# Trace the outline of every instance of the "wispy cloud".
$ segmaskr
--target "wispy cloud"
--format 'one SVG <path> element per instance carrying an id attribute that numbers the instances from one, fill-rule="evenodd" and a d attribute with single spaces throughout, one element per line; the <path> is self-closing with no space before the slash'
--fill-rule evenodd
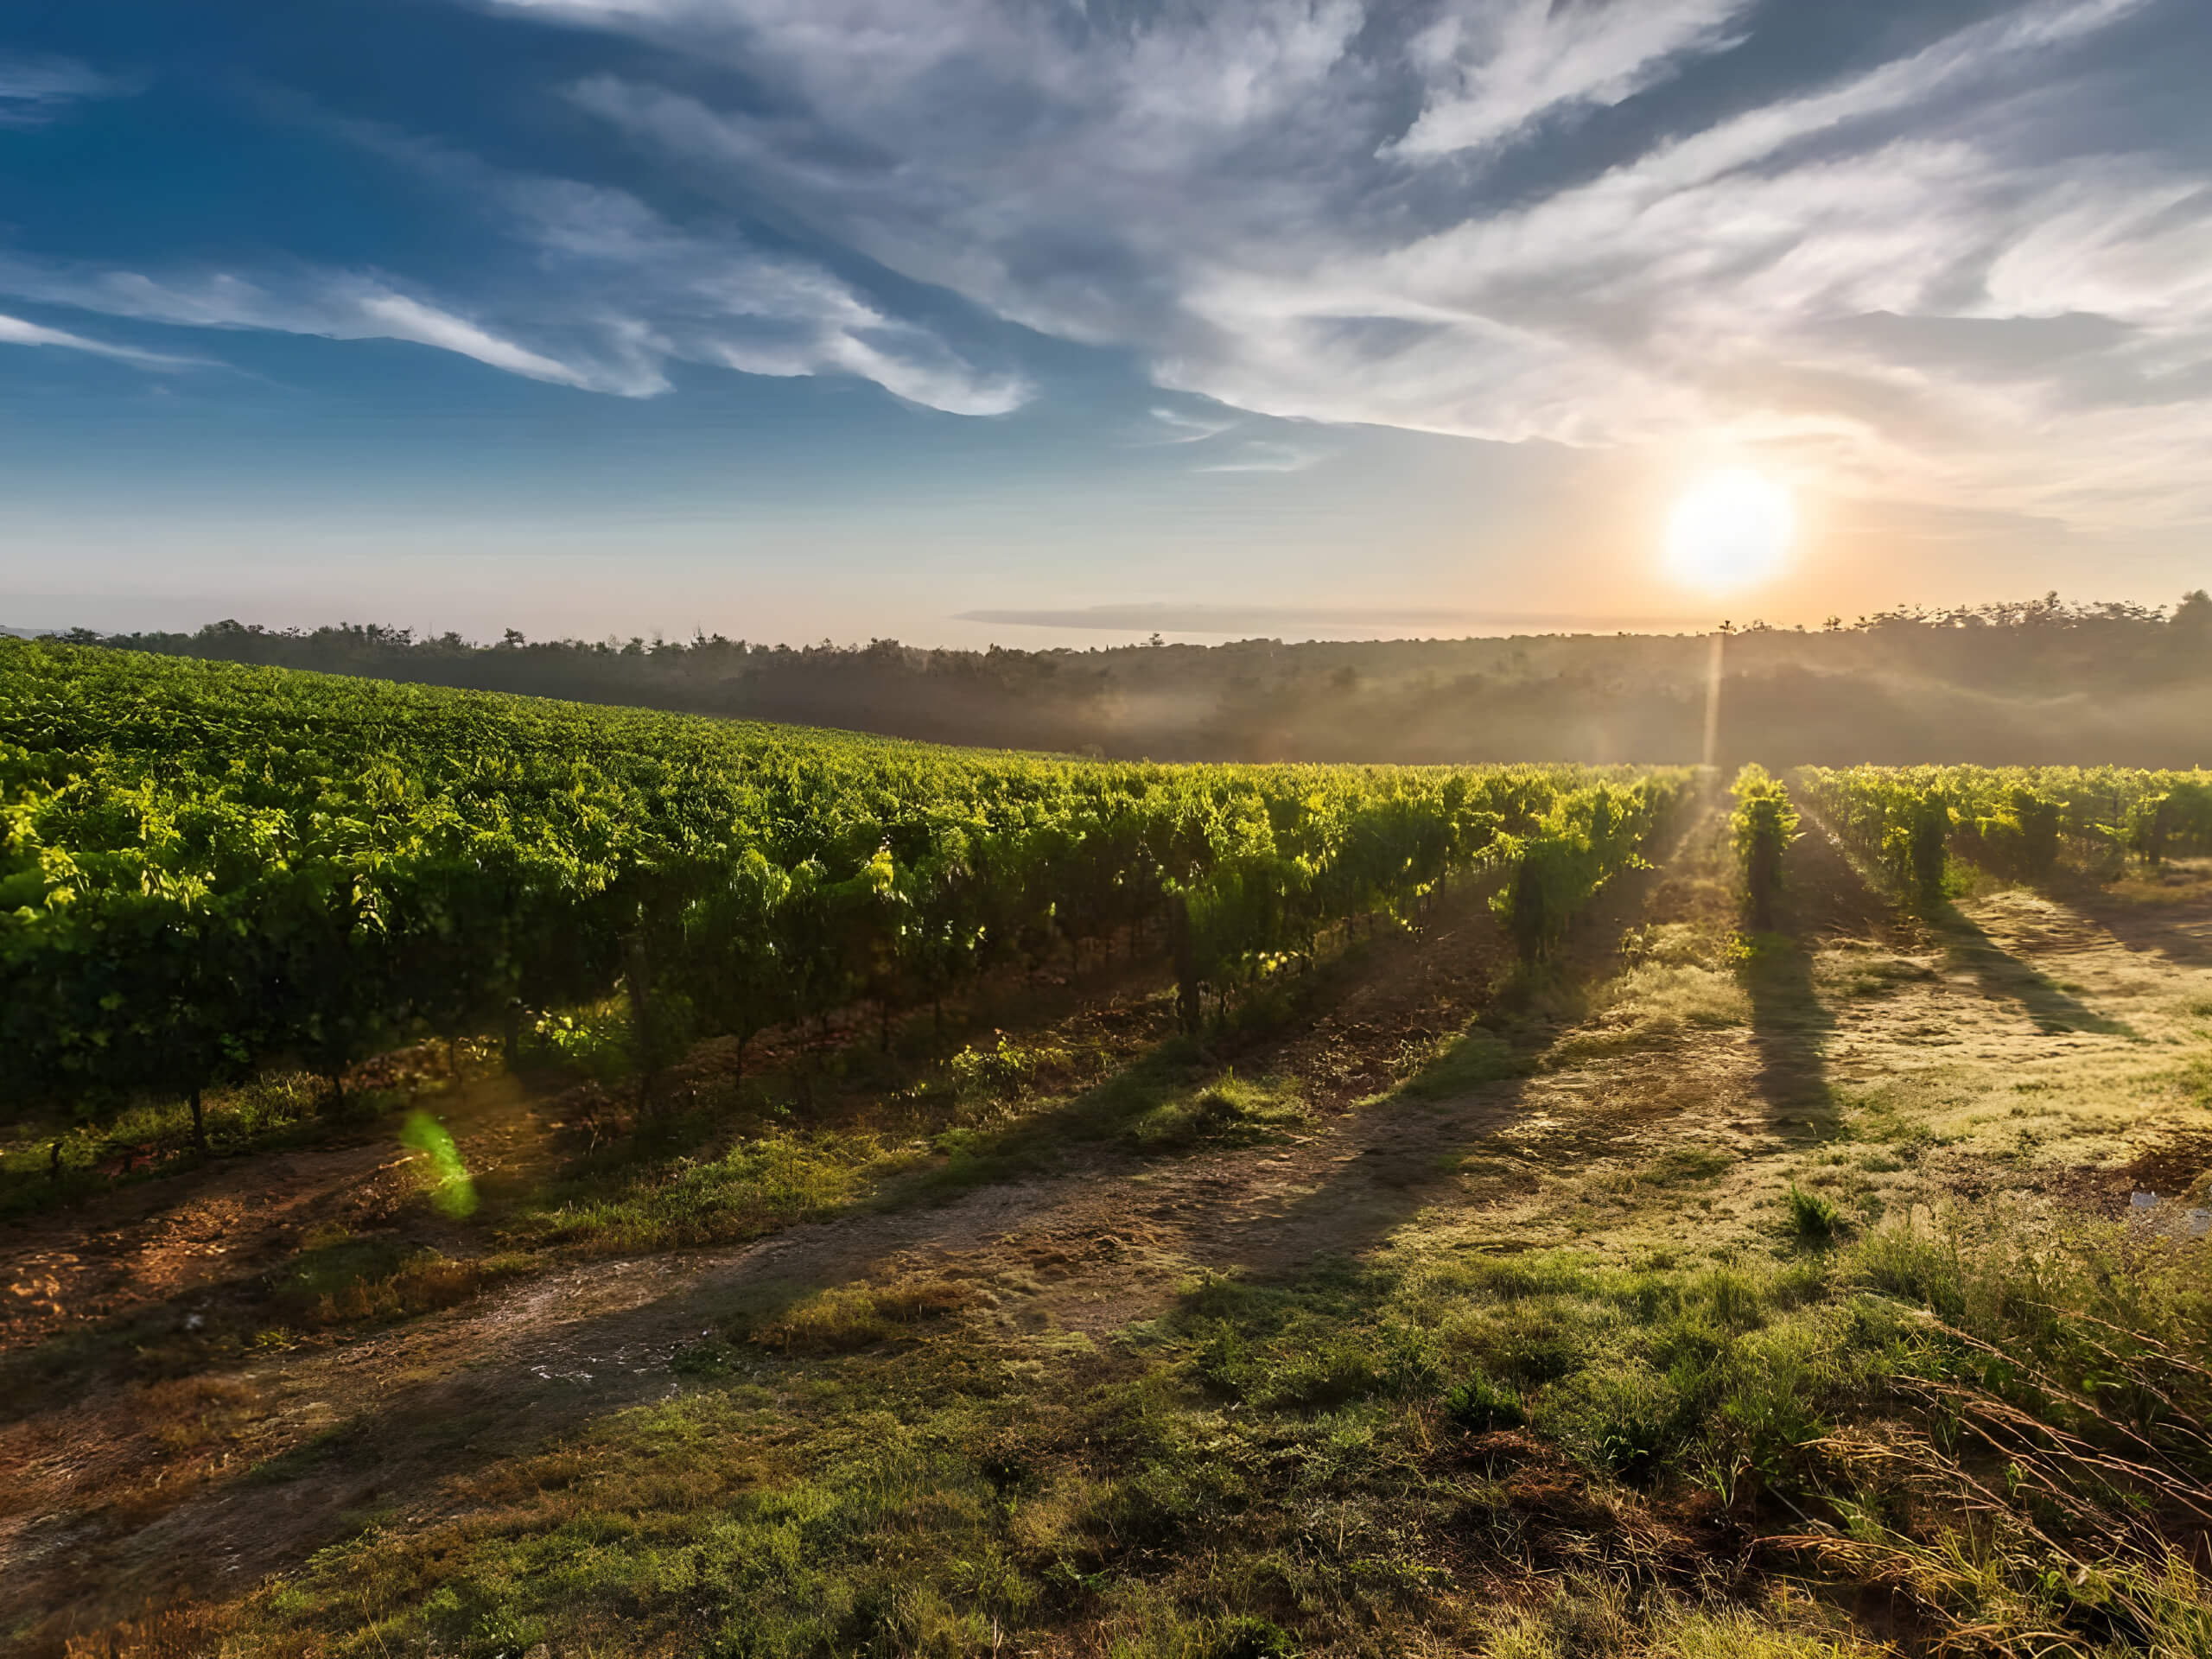
<path id="1" fill-rule="evenodd" d="M 506 222 L 539 258 L 538 280 L 506 302 L 531 314 L 531 328 L 561 339 L 530 344 L 491 318 L 406 289 L 384 276 L 340 271 L 130 271 L 0 257 L 0 292 L 111 315 L 188 327 L 264 330 L 341 340 L 386 339 L 456 353 L 509 374 L 588 391 L 643 398 L 669 391 L 668 365 L 680 360 L 767 375 L 846 374 L 869 380 L 912 404 L 969 416 L 1006 414 L 1027 401 L 1032 388 L 1019 373 L 979 372 L 925 329 L 885 314 L 824 269 L 800 259 L 761 255 L 736 237 L 682 234 L 628 193 L 560 180 L 506 175 L 462 156 L 418 148 L 408 156 L 452 177 L 489 215 Z"/>
<path id="2" fill-rule="evenodd" d="M 1287 474 L 1303 471 L 1330 457 L 1329 451 L 1274 441 L 1255 440 L 1242 443 L 1228 457 L 1192 467 L 1192 472 L 1211 474 L 1262 473 Z"/>
<path id="3" fill-rule="evenodd" d="M 2157 12 L 2183 27 L 2172 0 L 2012 0 L 1950 29 L 1906 6 L 1872 10 L 1848 70 L 1784 73 L 1772 54 L 1693 99 L 1611 122 L 1602 142 L 1554 153 L 1545 143 L 1592 111 L 1622 111 L 1792 20 L 1742 0 L 1473 0 L 1444 8 L 1224 3 L 1102 16 L 998 0 L 514 0 L 536 12 L 628 32 L 779 89 L 774 101 L 714 99 L 697 74 L 604 73 L 577 84 L 575 102 L 714 188 L 770 200 L 812 232 L 1030 327 L 1140 353 L 1160 385 L 1261 414 L 1580 445 L 1709 442 L 1762 450 L 1835 484 L 1953 506 L 2059 516 L 2081 524 L 2171 523 L 2212 512 L 2212 474 L 2173 461 L 2212 435 L 2212 391 L 2188 376 L 2212 349 L 2211 213 L 2202 164 L 2085 79 L 2113 26 Z M 1936 363 L 1862 320 L 2025 321 L 2077 311 L 2128 327 L 2065 365 Z"/>
<path id="4" fill-rule="evenodd" d="M 421 276 L 397 248 L 388 261 L 0 263 L 0 295 L 172 326 L 404 340 L 559 387 L 635 397 L 667 392 L 686 368 L 860 378 L 915 404 L 969 416 L 1006 415 L 1035 397 L 1015 325 L 1133 356 L 1166 397 L 1144 435 L 1209 472 L 1296 472 L 1327 453 L 1246 415 L 1589 446 L 1706 445 L 1756 451 L 1832 485 L 1959 510 L 2050 516 L 2090 526 L 2212 518 L 2212 182 L 2198 137 L 2130 90 L 2157 29 L 2183 38 L 2190 0 L 1989 0 L 1956 10 L 1888 0 L 1824 10 L 1818 35 L 1800 35 L 1808 9 L 1729 0 L 1223 0 L 1202 6 L 1043 5 L 1030 0 L 465 0 L 484 12 L 622 34 L 624 47 L 534 90 L 612 140 L 594 181 L 531 172 L 348 116 L 291 111 L 413 171 L 497 256 Z M 0 123 L 40 121 L 126 86 L 74 60 L 0 58 Z"/>
<path id="5" fill-rule="evenodd" d="M 580 366 L 530 349 L 464 316 L 370 278 L 329 272 L 296 275 L 278 287 L 220 271 L 158 276 L 134 271 L 80 269 L 17 259 L 0 260 L 0 292 L 112 316 L 194 328 L 270 331 L 340 340 L 391 339 L 463 355 L 502 371 L 556 385 L 641 397 L 665 386 L 650 370 L 612 360 Z M 119 350 L 107 353 L 160 366 L 177 360 Z"/>
<path id="6" fill-rule="evenodd" d="M 0 344 L 54 347 L 88 353 L 151 369 L 168 370 L 198 366 L 194 359 L 157 353 L 39 325 L 13 316 L 0 315 Z"/>
<path id="7" fill-rule="evenodd" d="M 1618 615 L 1592 613 L 1543 613 L 1411 607 L 1311 606 L 1299 607 L 1161 602 L 1135 602 L 1067 608 L 995 608 L 959 613 L 955 620 L 1121 632 L 1286 634 L 1317 630 L 1377 632 L 1396 631 L 1420 635 L 1464 632 L 1611 631 L 1618 629 L 1708 628 L 1710 618 L 1681 615 Z"/>
<path id="8" fill-rule="evenodd" d="M 17 55 L 0 53 L 0 127 L 39 126 L 59 118 L 73 105 L 91 99 L 124 95 L 135 89 L 130 81 L 103 74 L 74 59 Z"/>
<path id="9" fill-rule="evenodd" d="M 1236 429 L 1243 422 L 1235 417 L 1190 414 L 1168 407 L 1154 407 L 1148 413 L 1157 426 L 1146 435 L 1151 442 L 1177 444 L 1201 443 Z"/>
<path id="10" fill-rule="evenodd" d="M 1412 38 L 1408 54 L 1429 78 L 1427 99 L 1418 120 L 1387 152 L 1407 157 L 1425 157 L 1502 144 L 1554 117 L 1587 107 L 1615 105 L 1665 77 L 1686 58 L 1724 50 L 1742 39 L 1738 26 L 1752 0 L 1613 0 L 1612 4 L 1555 5 L 1549 0 L 1485 0 L 1448 11 Z"/>

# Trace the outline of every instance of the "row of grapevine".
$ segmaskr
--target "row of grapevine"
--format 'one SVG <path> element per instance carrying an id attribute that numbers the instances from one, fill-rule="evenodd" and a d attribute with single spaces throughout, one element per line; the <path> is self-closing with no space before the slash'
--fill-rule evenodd
<path id="1" fill-rule="evenodd" d="M 1927 905 L 1942 899 L 1953 856 L 1963 857 L 2013 880 L 2035 880 L 2050 875 L 2069 842 L 2092 868 L 2115 871 L 2131 854 L 2154 867 L 2172 855 L 2212 853 L 2212 773 L 2074 767 L 1955 766 L 1804 768 L 1797 776 L 1807 799 L 1847 841 L 1884 866 L 1900 891 Z"/>
<path id="2" fill-rule="evenodd" d="M 33 643 L 0 643 L 0 1036 L 12 1061 L 0 1090 L 25 1103 L 67 1102 L 130 1088 L 199 1091 L 281 1054 L 305 1061 L 341 1090 L 348 1068 L 381 1046 L 423 1033 L 454 1038 L 626 990 L 643 1075 L 690 1037 L 817 1020 L 865 999 L 883 1014 L 931 1005 L 976 975 L 1142 930 L 1174 938 L 1187 1006 L 1348 916 L 1410 904 L 1451 868 L 1510 865 L 1503 908 L 1534 957 L 1611 872 L 1633 861 L 1689 776 L 1622 769 L 1154 766 L 982 753 Z"/>
<path id="3" fill-rule="evenodd" d="M 1781 891 L 1783 855 L 1797 834 L 1800 817 L 1785 786 L 1753 762 L 1742 767 L 1733 783 L 1734 804 L 1729 827 L 1756 931 L 1767 931 L 1774 926 L 1774 904 Z"/>

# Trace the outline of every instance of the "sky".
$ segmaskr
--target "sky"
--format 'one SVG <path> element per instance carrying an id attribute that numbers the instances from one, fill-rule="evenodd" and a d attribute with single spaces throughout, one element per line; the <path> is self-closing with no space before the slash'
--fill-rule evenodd
<path id="1" fill-rule="evenodd" d="M 1384 636 L 1775 622 L 2035 595 L 2164 603 L 2212 580 L 2212 51 L 2203 0 L 19 0 L 0 17 L 0 625 L 128 629 L 373 620 L 478 637 L 655 633 L 1081 647 L 1140 638 Z M 1669 512 L 1703 480 L 1751 470 L 1788 494 L 1795 531 L 1778 570 L 1733 592 L 1684 582 L 1666 555 Z"/>

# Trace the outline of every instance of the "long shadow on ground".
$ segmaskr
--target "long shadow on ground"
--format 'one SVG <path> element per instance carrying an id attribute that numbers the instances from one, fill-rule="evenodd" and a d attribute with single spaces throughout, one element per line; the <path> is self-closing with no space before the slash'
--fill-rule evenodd
<path id="1" fill-rule="evenodd" d="M 1415 1077 L 1388 1103 L 1369 1109 L 1393 1115 L 1366 1150 L 1338 1162 L 1321 1183 L 1283 1208 L 1264 1216 L 1225 1218 L 1216 1232 L 1219 1267 L 1250 1268 L 1262 1275 L 1293 1274 L 1324 1260 L 1357 1261 L 1379 1247 L 1428 1203 L 1462 1156 L 1525 1116 L 1529 1084 L 1524 1081 L 1556 1033 L 1513 1044 L 1476 1024 L 1435 1065 L 1436 1077 Z M 1647 906 L 1658 872 L 1648 869 L 1614 878 L 1573 929 L 1558 969 L 1571 982 L 1596 978 L 1617 963 L 1620 939 Z M 1688 824 L 1677 838 L 1675 853 L 1710 826 L 1702 817 Z"/>
<path id="2" fill-rule="evenodd" d="M 1046 1199 L 1038 1191 L 985 1189 L 944 1210 L 798 1226 L 741 1249 L 710 1255 L 611 1262 L 550 1275 L 517 1295 L 430 1317 L 391 1334 L 405 1352 L 383 1369 L 416 1379 L 378 1389 L 367 1344 L 313 1356 L 308 1368 L 263 1367 L 270 1401 L 288 1416 L 316 1407 L 340 1414 L 325 1432 L 249 1471 L 228 1471 L 162 1514 L 106 1505 L 96 1491 L 27 1525 L 10 1541 L 16 1567 L 0 1590 L 0 1624 L 49 1614 L 37 1635 L 58 1649 L 60 1629 L 92 1629 L 156 1603 L 235 1590 L 392 1512 L 419 1519 L 440 1514 L 447 1484 L 500 1459 L 525 1454 L 607 1414 L 668 1395 L 672 1357 L 728 1316 L 734 1302 L 794 1274 L 821 1283 L 864 1275 L 890 1255 L 948 1235 L 967 1239 L 1006 1229 Z M 46 1423 L 58 1439 L 99 1430 L 100 1422 L 74 1421 L 66 1406 Z M 561 1318 L 569 1301 L 601 1309 Z"/>
<path id="3" fill-rule="evenodd" d="M 1759 1060 L 1753 1087 L 1771 1116 L 1783 1127 L 1801 1122 L 1816 1130 L 1831 1130 L 1836 1108 L 1826 1071 L 1826 1049 L 1835 1022 L 1817 994 L 1812 976 L 1810 954 L 1802 941 L 1788 934 L 1759 935 L 1744 976 L 1752 1010 L 1752 1041 Z"/>
<path id="4" fill-rule="evenodd" d="M 2212 896 L 2200 891 L 2178 896 L 2171 902 L 2146 903 L 2116 895 L 2102 884 L 2078 877 L 2053 882 L 2050 893 L 2068 906 L 2101 925 L 2131 950 L 2155 952 L 2182 966 L 2212 966 Z"/>
<path id="5" fill-rule="evenodd" d="M 2044 1033 L 2082 1032 L 2133 1038 L 2133 1028 L 2096 1012 L 2062 988 L 2032 964 L 2007 950 L 1967 915 L 1948 905 L 1931 922 L 1952 965 L 1970 972 L 1986 997 L 2018 1003 Z"/>
<path id="6" fill-rule="evenodd" d="M 1744 977 L 1752 1008 L 1752 1036 L 1759 1064 L 1753 1087 L 1770 1114 L 1783 1126 L 1799 1122 L 1818 1134 L 1833 1133 L 1837 1109 L 1827 1074 L 1827 1051 L 1836 1022 L 1815 988 L 1812 969 L 1816 942 L 1821 936 L 1879 937 L 1895 925 L 1892 909 L 1847 859 L 1824 827 L 1815 823 L 1793 843 L 1785 856 L 1777 931 L 1757 937 Z"/>

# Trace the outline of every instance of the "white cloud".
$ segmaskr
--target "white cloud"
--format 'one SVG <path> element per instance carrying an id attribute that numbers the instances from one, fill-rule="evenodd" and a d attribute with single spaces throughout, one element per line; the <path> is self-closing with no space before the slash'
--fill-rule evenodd
<path id="1" fill-rule="evenodd" d="M 38 126 L 56 118 L 72 105 L 86 100 L 121 95 L 132 89 L 127 82 L 100 73 L 78 60 L 63 58 L 0 54 L 0 127 Z"/>
<path id="2" fill-rule="evenodd" d="M 606 286 L 609 301 L 651 317 L 652 350 L 664 358 L 715 364 L 747 372 L 783 376 L 843 373 L 870 380 L 906 401 L 963 416 L 996 416 L 1022 406 L 1033 393 L 1023 376 L 976 370 L 925 327 L 888 316 L 834 273 L 803 258 L 761 254 L 736 235 L 678 232 L 634 196 L 618 190 L 563 181 L 500 179 L 490 186 L 522 215 L 542 251 L 564 264 L 563 288 L 570 293 Z"/>
<path id="3" fill-rule="evenodd" d="M 884 270 L 1029 328 L 1135 353 L 1160 388 L 1209 400 L 1202 415 L 1162 407 L 1149 434 L 1227 470 L 1287 470 L 1319 453 L 1230 434 L 1236 412 L 1582 445 L 1708 444 L 1758 449 L 1823 480 L 1955 506 L 2116 524 L 2212 514 L 2212 475 L 2189 457 L 2212 427 L 2212 194 L 2202 160 L 2136 134 L 2125 99 L 2070 84 L 2113 23 L 2156 18 L 2160 0 L 1990 0 L 1990 16 L 1948 31 L 1903 0 L 1888 8 L 1923 43 L 1827 76 L 1788 73 L 1744 41 L 1792 9 L 1726 0 L 1216 0 L 1204 6 L 1039 3 L 1037 0 L 475 0 L 485 6 L 636 35 L 682 65 L 658 80 L 647 50 L 559 91 L 666 169 L 637 189 L 513 174 L 356 123 L 347 131 L 447 187 L 515 239 L 524 262 L 459 295 L 385 272 L 0 270 L 0 292 L 177 325 L 408 340 L 550 384 L 634 397 L 666 391 L 677 365 L 864 378 L 910 402 L 967 416 L 1004 414 L 1034 394 L 949 308 L 906 307 Z M 98 94 L 80 65 L 12 82 L 0 63 L 0 111 Z M 780 232 L 774 251 L 734 229 L 766 206 Z M 2082 320 L 2063 352 L 2024 324 Z M 661 182 L 685 206 L 665 215 L 644 199 Z"/>
<path id="4" fill-rule="evenodd" d="M 1232 430 L 1243 423 L 1235 418 L 1193 415 L 1164 406 L 1153 408 L 1149 412 L 1153 420 L 1166 429 L 1164 435 L 1156 432 L 1150 435 L 1153 442 L 1176 444 L 1203 442 Z"/>
<path id="5" fill-rule="evenodd" d="M 2212 206 L 2202 166 L 2123 139 L 2124 120 L 2069 124 L 2076 53 L 2151 0 L 2022 0 L 1904 54 L 1703 118 L 1681 107 L 1605 165 L 1541 169 L 1543 137 L 1576 112 L 1618 105 L 1736 42 L 1758 22 L 1744 0 L 1460 0 L 1421 12 L 1241 0 L 1129 17 L 996 0 L 534 0 L 534 6 L 736 64 L 780 95 L 773 109 L 723 107 L 634 75 L 585 80 L 576 101 L 737 200 L 765 197 L 820 235 L 1033 328 L 1140 352 L 1160 386 L 1268 415 L 1586 445 L 1700 443 L 1758 449 L 1826 483 L 1980 510 L 2060 515 L 2079 524 L 2170 523 L 2212 512 L 2212 475 L 2174 460 L 2212 426 L 2212 389 L 2199 372 L 2212 340 Z M 2064 362 L 1936 360 L 1857 320 L 2038 319 L 2076 311 L 2128 326 Z M 1509 151 L 1522 166 L 1510 195 L 1487 196 L 1484 181 Z"/>
<path id="6" fill-rule="evenodd" d="M 558 334 L 569 342 L 556 352 L 376 277 L 334 271 L 250 277 L 229 271 L 155 276 L 135 271 L 79 270 L 0 258 L 0 291 L 109 315 L 193 327 L 268 330 L 340 340 L 389 339 L 456 353 L 510 374 L 582 390 L 641 398 L 669 391 L 668 365 L 682 360 L 772 375 L 848 374 L 874 382 L 901 399 L 956 414 L 991 416 L 1020 407 L 1033 393 L 1023 376 L 976 370 L 927 329 L 886 315 L 825 269 L 799 259 L 762 256 L 739 240 L 682 234 L 627 193 L 565 181 L 507 176 L 463 158 L 410 148 L 408 157 L 453 175 L 471 194 L 511 216 L 544 263 L 538 292 L 526 305 L 539 332 Z"/>
<path id="7" fill-rule="evenodd" d="M 454 312 L 401 292 L 379 281 L 334 273 L 308 273 L 280 284 L 251 281 L 226 271 L 161 278 L 134 271 L 79 270 L 19 259 L 0 260 L 0 291 L 109 315 L 191 327 L 270 331 L 340 340 L 392 339 L 460 354 L 508 372 L 576 388 L 644 397 L 665 387 L 654 372 L 620 361 L 578 365 L 523 346 Z M 168 361 L 139 353 L 136 357 L 155 363 Z"/>
<path id="8" fill-rule="evenodd" d="M 1193 467 L 1192 472 L 1202 474 L 1287 474 L 1303 471 L 1329 458 L 1332 452 L 1273 441 L 1252 440 L 1241 443 L 1230 455 L 1222 460 Z"/>
<path id="9" fill-rule="evenodd" d="M 194 366 L 191 359 L 151 353 L 39 325 L 9 315 L 0 315 L 0 343 L 35 346 L 48 346 L 83 352 L 149 368 L 168 369 Z"/>
<path id="10" fill-rule="evenodd" d="M 1583 107 L 1616 105 L 1664 77 L 1681 58 L 1722 50 L 1741 39 L 1735 28 L 1752 0 L 1611 0 L 1611 3 L 1560 6 L 1548 0 L 1484 0 L 1484 3 L 1450 10 L 1411 41 L 1410 54 L 1433 78 L 1421 117 L 1390 151 L 1413 158 L 1504 143 L 1551 114 Z"/>
<path id="11" fill-rule="evenodd" d="M 579 371 L 490 334 L 467 321 L 401 295 L 372 291 L 355 301 L 363 321 L 383 337 L 416 343 L 461 354 L 499 369 L 531 378 L 582 388 L 592 387 L 592 378 Z"/>

